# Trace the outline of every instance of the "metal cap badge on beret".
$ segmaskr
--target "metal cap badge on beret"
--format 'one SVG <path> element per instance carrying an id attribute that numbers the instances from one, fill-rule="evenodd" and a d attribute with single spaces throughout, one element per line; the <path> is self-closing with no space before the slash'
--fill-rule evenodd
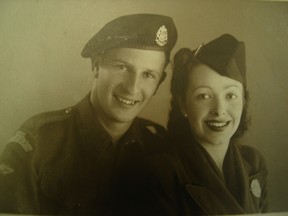
<path id="1" fill-rule="evenodd" d="M 245 46 L 244 42 L 238 40 L 230 34 L 225 34 L 217 38 L 193 51 L 196 58 L 203 63 L 207 65 L 220 74 L 236 80 L 240 82 L 246 87 L 246 69 L 245 50 Z"/>
<path id="2" fill-rule="evenodd" d="M 111 48 L 118 47 L 135 48 L 142 49 L 163 51 L 169 53 L 175 44 L 177 39 L 177 31 L 174 23 L 171 17 L 153 14 L 134 14 L 119 17 L 113 20 L 108 23 L 95 35 L 91 38 L 85 46 L 81 54 L 84 58 L 90 58 L 96 55 L 102 51 Z"/>

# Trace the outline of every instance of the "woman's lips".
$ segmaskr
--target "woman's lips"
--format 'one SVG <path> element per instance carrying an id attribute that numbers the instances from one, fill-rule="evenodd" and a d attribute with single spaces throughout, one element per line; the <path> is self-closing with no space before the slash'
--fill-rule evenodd
<path id="1" fill-rule="evenodd" d="M 205 121 L 206 124 L 208 128 L 214 131 L 221 131 L 225 130 L 225 128 L 229 125 L 231 121 L 220 121 L 212 120 L 210 121 Z"/>

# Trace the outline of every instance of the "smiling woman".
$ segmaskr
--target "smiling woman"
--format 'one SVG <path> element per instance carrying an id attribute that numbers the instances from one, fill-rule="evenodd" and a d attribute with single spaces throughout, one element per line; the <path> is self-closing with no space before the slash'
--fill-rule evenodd
<path id="1" fill-rule="evenodd" d="M 183 200 L 183 215 L 206 214 L 210 215 L 256 213 L 267 211 L 267 201 L 266 182 L 267 170 L 263 157 L 253 148 L 239 144 L 238 139 L 247 128 L 248 119 L 247 114 L 247 101 L 245 55 L 245 48 L 244 43 L 239 41 L 231 35 L 225 34 L 193 51 L 187 48 L 179 49 L 174 58 L 174 67 L 171 86 L 172 97 L 170 117 L 168 123 L 168 132 L 173 143 L 177 148 L 184 168 L 182 184 Z"/>
<path id="2" fill-rule="evenodd" d="M 194 68 L 189 77 L 189 83 L 185 99 L 181 103 L 182 110 L 188 117 L 190 126 L 196 140 L 204 146 L 209 151 L 211 145 L 216 146 L 224 145 L 228 147 L 230 139 L 238 128 L 241 117 L 243 106 L 243 85 L 239 82 L 233 79 L 220 75 L 209 67 L 202 64 Z M 218 165 L 219 168 L 222 172 L 222 159 Z"/>

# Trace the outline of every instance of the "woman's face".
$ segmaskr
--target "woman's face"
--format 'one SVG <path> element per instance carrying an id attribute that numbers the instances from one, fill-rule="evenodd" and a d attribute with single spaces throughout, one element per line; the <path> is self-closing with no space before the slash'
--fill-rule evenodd
<path id="1" fill-rule="evenodd" d="M 202 64 L 190 70 L 188 86 L 185 99 L 181 101 L 182 111 L 187 113 L 193 136 L 201 145 L 205 144 L 219 145 L 223 143 L 229 144 L 230 139 L 237 129 L 239 125 L 243 108 L 243 85 L 239 82 L 235 80 L 219 74 L 208 66 Z"/>

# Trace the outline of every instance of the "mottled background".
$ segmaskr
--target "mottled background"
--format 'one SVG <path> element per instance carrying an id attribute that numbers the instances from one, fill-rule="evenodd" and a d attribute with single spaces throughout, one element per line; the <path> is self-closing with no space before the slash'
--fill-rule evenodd
<path id="1" fill-rule="evenodd" d="M 246 43 L 247 51 L 248 85 L 251 95 L 250 108 L 253 119 L 251 130 L 242 141 L 259 149 L 266 157 L 269 169 L 270 208 L 272 212 L 288 211 L 287 201 L 288 193 L 288 132 L 287 128 L 288 118 L 288 57 L 288 3 L 282 2 L 253 1 L 175 0 L 100 0 L 86 1 L 50 0 L 0 0 L 0 153 L 3 149 L 5 144 L 24 120 L 33 115 L 40 112 L 58 109 L 73 105 L 86 95 L 90 88 L 92 79 L 91 68 L 89 60 L 81 58 L 80 53 L 87 40 L 93 35 L 108 21 L 118 16 L 133 13 L 157 13 L 172 16 L 178 28 L 179 34 L 179 39 L 172 53 L 184 46 L 192 48 L 197 47 L 200 43 L 209 41 L 224 33 L 231 33 Z M 171 69 L 167 68 L 168 78 L 142 115 L 164 125 L 166 124 L 169 110 L 169 84 L 171 77 Z"/>

